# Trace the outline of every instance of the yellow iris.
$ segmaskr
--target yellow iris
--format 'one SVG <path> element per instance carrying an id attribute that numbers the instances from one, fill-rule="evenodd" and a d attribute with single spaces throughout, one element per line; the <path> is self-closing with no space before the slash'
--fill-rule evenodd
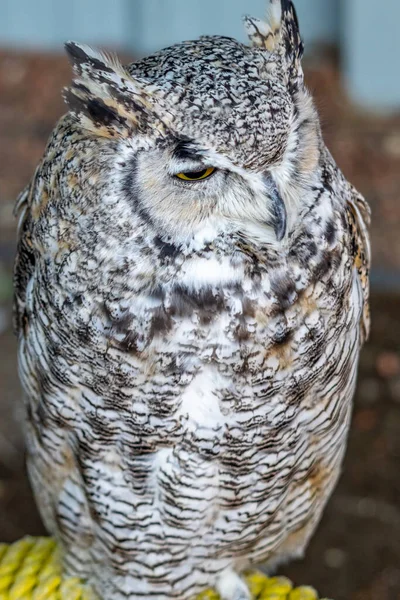
<path id="1" fill-rule="evenodd" d="M 176 178 L 177 177 L 182 180 L 187 181 L 197 181 L 202 180 L 207 178 L 214 173 L 215 169 L 215 168 L 211 167 L 210 168 L 204 169 L 200 171 L 197 171 L 181 173 L 176 174 Z"/>

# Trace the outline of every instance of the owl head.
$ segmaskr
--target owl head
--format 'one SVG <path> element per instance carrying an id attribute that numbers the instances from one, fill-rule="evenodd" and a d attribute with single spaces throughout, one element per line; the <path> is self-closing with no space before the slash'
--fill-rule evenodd
<path id="1" fill-rule="evenodd" d="M 121 181 L 121 191 L 162 238 L 186 239 L 201 230 L 218 231 L 248 231 L 272 244 L 282 242 L 295 221 L 298 205 L 314 181 L 319 158 L 320 140 L 318 118 L 304 84 L 301 63 L 303 48 L 294 6 L 290 0 L 269 0 L 268 22 L 245 16 L 244 22 L 250 41 L 249 46 L 227 37 L 209 36 L 175 45 L 125 67 L 114 57 L 73 42 L 67 43 L 66 48 L 77 77 L 65 92 L 65 98 L 76 123 L 88 136 L 97 138 L 102 145 L 112 144 L 116 158 L 115 167 L 121 171 L 112 179 Z"/>

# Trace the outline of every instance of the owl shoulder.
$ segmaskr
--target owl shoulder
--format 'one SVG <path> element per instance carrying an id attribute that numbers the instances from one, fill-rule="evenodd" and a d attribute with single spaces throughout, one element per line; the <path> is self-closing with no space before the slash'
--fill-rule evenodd
<path id="1" fill-rule="evenodd" d="M 369 277 L 371 262 L 371 253 L 369 229 L 371 220 L 371 213 L 369 205 L 361 194 L 352 186 L 350 186 L 350 194 L 346 205 L 347 219 L 349 224 L 351 251 L 354 267 L 362 293 L 362 302 L 363 300 L 361 327 L 362 335 L 362 342 L 368 338 L 370 330 L 369 286 Z"/>

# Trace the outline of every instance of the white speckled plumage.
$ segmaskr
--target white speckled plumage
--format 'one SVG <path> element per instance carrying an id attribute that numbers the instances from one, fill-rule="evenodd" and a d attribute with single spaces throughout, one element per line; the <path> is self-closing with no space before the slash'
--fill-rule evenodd
<path id="1" fill-rule="evenodd" d="M 15 271 L 15 319 L 19 340 L 19 361 L 27 408 L 26 430 L 30 476 L 45 523 L 63 546 L 67 571 L 87 578 L 104 600 L 147 598 L 186 600 L 209 585 L 217 586 L 225 600 L 242 600 L 247 593 L 239 573 L 261 561 L 271 567 L 303 552 L 339 475 L 348 429 L 360 347 L 368 332 L 369 211 L 367 205 L 339 171 L 322 140 L 317 114 L 304 84 L 300 61 L 302 49 L 292 2 L 272 0 L 269 25 L 247 17 L 245 24 L 253 45 L 249 48 L 229 38 L 211 37 L 183 43 L 126 67 L 102 53 L 71 43 L 68 47 L 77 78 L 65 95 L 71 111 L 59 121 L 29 188 L 21 196 L 16 210 L 20 213 L 19 242 Z M 209 179 L 187 183 L 177 179 L 176 173 L 216 168 Z"/>

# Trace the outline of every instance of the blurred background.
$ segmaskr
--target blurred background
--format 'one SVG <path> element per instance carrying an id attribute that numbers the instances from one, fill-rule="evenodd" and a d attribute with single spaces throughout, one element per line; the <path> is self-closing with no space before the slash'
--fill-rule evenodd
<path id="1" fill-rule="evenodd" d="M 363 353 L 351 435 L 343 475 L 304 560 L 282 569 L 298 583 L 311 583 L 324 595 L 339 600 L 400 600 L 400 196 L 400 38 L 398 31 L 400 4 L 397 0 L 385 0 L 379 4 L 374 0 L 296 0 L 306 48 L 306 78 L 320 111 L 325 138 L 339 166 L 369 201 L 373 211 L 372 336 Z M 248 13 L 263 17 L 267 0 L 47 0 L 0 0 L 0 541 L 12 541 L 24 535 L 44 532 L 25 476 L 21 427 L 21 395 L 16 372 L 16 344 L 11 330 L 12 265 L 15 248 L 15 224 L 12 213 L 15 196 L 27 184 L 43 151 L 50 131 L 64 110 L 60 90 L 70 80 L 70 69 L 61 46 L 68 38 L 120 51 L 123 60 L 131 60 L 171 43 L 205 34 L 231 35 L 242 39 L 241 14 Z"/>

